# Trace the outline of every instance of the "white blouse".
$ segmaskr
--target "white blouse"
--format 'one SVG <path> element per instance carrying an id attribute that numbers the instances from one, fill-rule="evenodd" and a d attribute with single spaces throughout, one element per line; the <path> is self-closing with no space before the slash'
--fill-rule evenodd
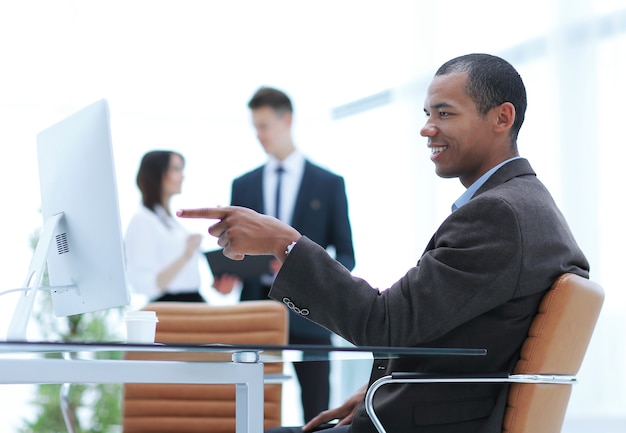
<path id="1" fill-rule="evenodd" d="M 156 213 L 142 205 L 132 218 L 127 228 L 125 236 L 125 243 L 127 275 L 131 289 L 138 293 L 145 295 L 152 301 L 163 294 L 157 285 L 157 276 L 163 269 L 181 256 L 186 248 L 187 238 L 191 234 L 172 217 L 168 215 L 162 207 L 157 206 Z M 172 294 L 199 290 L 200 286 L 199 262 L 202 253 L 198 250 L 168 285 L 167 292 Z"/>

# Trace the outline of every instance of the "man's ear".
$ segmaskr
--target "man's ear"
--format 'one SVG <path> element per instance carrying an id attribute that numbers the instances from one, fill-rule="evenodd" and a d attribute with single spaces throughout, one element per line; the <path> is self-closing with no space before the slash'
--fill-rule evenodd
<path id="1" fill-rule="evenodd" d="M 494 109 L 495 115 L 496 116 L 495 123 L 495 128 L 502 130 L 507 130 L 511 129 L 515 120 L 516 113 L 513 104 L 509 102 L 505 102 L 499 106 Z"/>
<path id="2" fill-rule="evenodd" d="M 287 112 L 282 115 L 282 119 L 288 127 L 291 127 L 292 123 L 292 113 L 288 112 Z"/>

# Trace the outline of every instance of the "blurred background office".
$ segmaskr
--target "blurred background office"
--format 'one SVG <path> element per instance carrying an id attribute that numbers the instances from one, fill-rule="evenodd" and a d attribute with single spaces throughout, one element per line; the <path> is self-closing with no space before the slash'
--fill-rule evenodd
<path id="1" fill-rule="evenodd" d="M 185 194 L 172 198 L 172 208 L 228 204 L 231 180 L 249 167 L 261 164 L 266 159 L 255 137 L 245 102 L 261 84 L 288 89 L 298 111 L 293 129 L 295 142 L 304 153 L 345 177 L 357 262 L 354 272 L 384 289 L 416 262 L 430 236 L 463 190 L 458 180 L 437 179 L 419 130 L 424 121 L 422 105 L 426 88 L 436 68 L 449 58 L 470 52 L 487 52 L 503 56 L 519 70 L 527 87 L 530 106 L 518 141 L 521 155 L 528 158 L 559 204 L 592 265 L 591 277 L 605 287 L 607 300 L 570 403 L 564 432 L 623 432 L 626 424 L 626 298 L 621 270 L 626 233 L 619 209 L 626 185 L 621 171 L 626 155 L 622 132 L 626 114 L 626 4 L 621 0 L 530 0 L 522 2 L 488 0 L 433 2 L 402 0 L 373 1 L 361 0 L 298 2 L 284 0 L 209 2 L 202 0 L 159 1 L 155 0 L 29 0 L 0 3 L 0 142 L 6 154 L 0 177 L 5 203 L 0 222 L 6 233 L 0 289 L 21 286 L 30 258 L 29 235 L 41 225 L 35 139 L 37 132 L 99 98 L 109 101 L 122 224 L 125 228 L 140 198 L 134 184 L 137 162 L 148 149 L 175 146 L 186 158 Z M 28 416 L 29 386 L 0 386 L 3 431 L 14 431 L 20 417 Z M 8 294 L 0 299 L 0 330 L 5 330 L 16 298 Z M 347 387 L 366 378 L 349 378 L 339 365 L 332 374 Z M 190 232 L 206 231 L 205 221 L 184 221 Z M 285 422 L 298 423 L 297 412 L 285 410 Z M 211 302 L 227 302 L 207 289 Z M 204 249 L 215 248 L 215 241 L 206 236 Z M 391 207 L 395 216 L 392 224 L 385 220 Z"/>

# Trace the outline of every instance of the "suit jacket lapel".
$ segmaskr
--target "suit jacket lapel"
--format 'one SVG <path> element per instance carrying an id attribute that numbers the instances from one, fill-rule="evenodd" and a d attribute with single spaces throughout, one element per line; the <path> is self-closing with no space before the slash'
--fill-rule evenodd
<path id="1" fill-rule="evenodd" d="M 493 174 L 476 192 L 473 197 L 480 195 L 480 194 L 508 181 L 515 177 L 527 175 L 536 176 L 528 161 L 522 158 L 523 159 L 517 159 L 504 165 Z"/>
<path id="2" fill-rule="evenodd" d="M 266 213 L 265 209 L 263 187 L 263 167 L 260 168 L 252 172 L 249 181 L 250 188 L 247 188 L 248 194 L 248 199 L 252 209 L 260 213 Z"/>
<path id="3" fill-rule="evenodd" d="M 314 198 L 312 185 L 316 182 L 312 172 L 310 161 L 306 160 L 302 178 L 297 196 L 293 214 L 291 223 L 290 224 L 295 227 L 299 227 L 302 222 L 303 216 L 310 210 L 311 202 Z"/>

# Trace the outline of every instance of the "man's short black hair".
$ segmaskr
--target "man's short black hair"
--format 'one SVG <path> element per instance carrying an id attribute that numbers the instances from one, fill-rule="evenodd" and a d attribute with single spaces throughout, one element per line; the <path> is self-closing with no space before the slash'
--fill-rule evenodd
<path id="1" fill-rule="evenodd" d="M 293 113 L 293 107 L 290 98 L 283 92 L 277 89 L 269 87 L 262 87 L 257 90 L 248 103 L 248 107 L 252 110 L 264 107 L 270 107 L 280 115 L 287 113 Z"/>
<path id="2" fill-rule="evenodd" d="M 479 113 L 484 116 L 489 110 L 509 101 L 515 108 L 515 119 L 510 134 L 512 144 L 516 144 L 518 134 L 524 120 L 527 103 L 526 90 L 520 75 L 510 63 L 499 57 L 487 54 L 468 54 L 450 60 L 442 65 L 437 71 L 435 76 L 446 75 L 456 73 L 464 73 L 468 75 L 466 91 L 474 102 Z"/>

